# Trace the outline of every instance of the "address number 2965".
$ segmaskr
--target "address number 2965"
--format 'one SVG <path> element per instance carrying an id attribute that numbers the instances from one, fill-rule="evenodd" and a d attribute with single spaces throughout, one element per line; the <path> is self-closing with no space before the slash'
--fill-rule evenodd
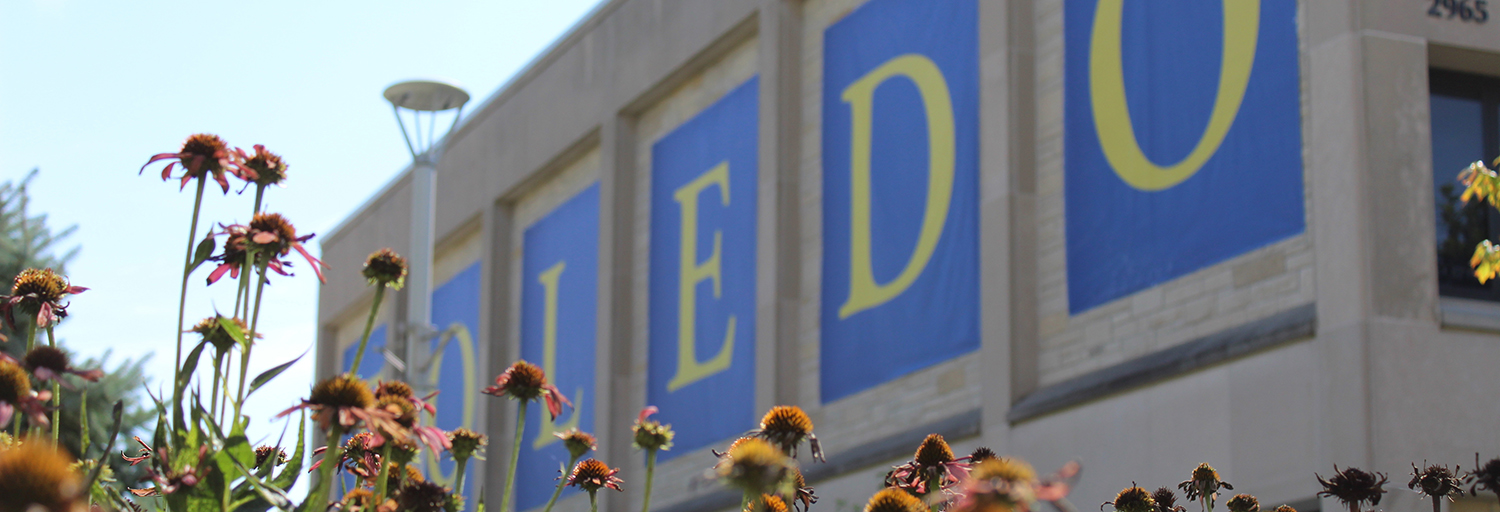
<path id="1" fill-rule="evenodd" d="M 1432 0 L 1431 6 L 1427 12 L 1428 16 L 1433 17 L 1450 19 L 1457 18 L 1463 21 L 1481 24 L 1486 22 L 1489 17 L 1487 6 L 1488 0 Z"/>

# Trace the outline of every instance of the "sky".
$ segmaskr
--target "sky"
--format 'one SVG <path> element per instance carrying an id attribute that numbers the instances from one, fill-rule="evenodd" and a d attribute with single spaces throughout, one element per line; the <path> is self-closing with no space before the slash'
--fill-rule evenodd
<path id="1" fill-rule="evenodd" d="M 282 156 L 289 166 L 287 187 L 268 189 L 265 209 L 284 214 L 302 235 L 330 231 L 405 167 L 411 159 L 382 91 L 392 83 L 413 78 L 443 78 L 468 90 L 475 108 L 596 7 L 601 0 L 258 1 L 254 2 L 26 0 L 0 0 L 0 180 L 17 180 L 39 167 L 31 192 L 33 212 L 45 213 L 53 232 L 75 224 L 78 231 L 59 248 L 82 247 L 67 269 L 72 283 L 91 289 L 72 298 L 68 317 L 55 332 L 66 347 L 88 357 L 114 350 L 114 360 L 155 353 L 147 367 L 155 388 L 164 387 L 172 376 L 179 286 L 194 193 L 159 179 L 162 163 L 137 174 L 150 155 L 178 151 L 187 135 L 209 131 L 246 150 L 259 143 Z M 252 356 L 252 375 L 309 351 L 309 355 L 250 400 L 251 442 L 274 441 L 284 425 L 270 417 L 307 395 L 312 374 L 318 280 L 294 254 L 297 276 L 272 278 L 262 310 L 261 339 Z M 187 323 L 235 307 L 228 281 L 206 288 L 207 265 L 194 274 L 188 293 Z M 199 238 L 212 223 L 247 222 L 255 192 L 222 194 L 212 185 L 205 197 Z M 359 272 L 362 261 L 329 261 L 330 272 Z M 308 247 L 317 255 L 318 237 Z"/>

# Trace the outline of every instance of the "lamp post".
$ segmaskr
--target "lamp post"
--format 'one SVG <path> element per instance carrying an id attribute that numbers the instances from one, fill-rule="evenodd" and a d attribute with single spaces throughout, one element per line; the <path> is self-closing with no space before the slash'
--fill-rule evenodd
<path id="1" fill-rule="evenodd" d="M 411 80 L 390 85 L 384 92 L 384 97 L 390 102 L 413 160 L 411 186 L 412 193 L 411 244 L 408 254 L 409 271 L 406 283 L 407 293 L 407 326 L 404 333 L 405 346 L 404 365 L 405 380 L 416 389 L 426 389 L 425 380 L 416 372 L 426 367 L 427 348 L 437 330 L 431 325 L 431 308 L 436 164 L 442 149 L 434 146 L 443 140 L 436 132 L 436 119 L 439 113 L 454 110 L 454 117 L 444 136 L 456 126 L 469 95 L 457 86 L 434 80 Z M 422 131 L 424 119 L 427 124 L 426 138 Z M 412 129 L 408 131 L 406 117 L 411 119 Z M 402 111 L 409 112 L 404 118 Z"/>

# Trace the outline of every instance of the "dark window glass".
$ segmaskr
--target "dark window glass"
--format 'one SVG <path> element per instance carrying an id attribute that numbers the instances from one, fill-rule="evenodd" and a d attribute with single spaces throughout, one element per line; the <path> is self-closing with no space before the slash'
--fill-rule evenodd
<path id="1" fill-rule="evenodd" d="M 1500 301 L 1500 279 L 1481 285 L 1474 276 L 1468 262 L 1478 244 L 1485 238 L 1500 243 L 1500 212 L 1479 200 L 1466 204 L 1459 200 L 1463 188 L 1456 176 L 1475 160 L 1489 161 L 1500 153 L 1500 79 L 1456 72 L 1433 70 L 1430 74 L 1433 172 L 1436 216 L 1436 240 L 1439 286 L 1441 295 Z"/>

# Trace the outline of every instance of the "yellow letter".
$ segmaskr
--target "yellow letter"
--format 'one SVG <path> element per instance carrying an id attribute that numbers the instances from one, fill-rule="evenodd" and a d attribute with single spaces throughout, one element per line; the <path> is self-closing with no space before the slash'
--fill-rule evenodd
<path id="1" fill-rule="evenodd" d="M 697 261 L 698 196 L 704 189 L 716 184 L 720 187 L 722 204 L 727 207 L 730 203 L 728 165 L 727 160 L 675 191 L 674 196 L 681 209 L 678 342 L 679 346 L 677 371 L 666 387 L 671 392 L 731 367 L 736 319 L 734 315 L 729 316 L 726 336 L 718 354 L 706 362 L 699 363 L 695 349 L 695 317 L 696 285 L 703 280 L 712 279 L 715 299 L 721 296 L 722 288 L 721 262 L 722 231 L 715 231 L 712 255 L 700 265 Z"/>
<path id="2" fill-rule="evenodd" d="M 843 91 L 842 99 L 851 106 L 851 234 L 850 293 L 838 314 L 841 319 L 887 302 L 907 289 L 921 273 L 930 260 L 943 230 L 950 205 L 954 180 L 955 154 L 955 131 L 950 93 L 940 70 L 929 58 L 916 54 L 906 54 L 892 59 L 854 82 Z M 895 76 L 905 76 L 914 82 L 920 93 L 928 121 L 929 177 L 926 207 L 916 247 L 902 272 L 888 284 L 877 284 L 873 275 L 871 248 L 871 197 L 870 157 L 875 91 L 879 85 Z"/>
<path id="3" fill-rule="evenodd" d="M 543 370 L 550 379 L 556 379 L 557 343 L 557 323 L 558 285 L 560 277 L 566 266 L 566 261 L 561 261 L 539 274 L 538 281 L 544 286 L 544 341 Z M 557 424 L 555 420 L 539 419 L 541 427 L 533 443 L 533 449 L 539 449 L 560 440 L 552 434 L 577 427 L 584 404 L 584 389 L 580 386 L 575 393 L 573 401 L 575 405 L 570 419 L 562 424 Z"/>
<path id="4" fill-rule="evenodd" d="M 1123 0 L 1102 0 L 1097 6 L 1090 46 L 1090 91 L 1093 116 L 1102 151 L 1116 174 L 1131 187 L 1147 191 L 1158 191 L 1172 187 L 1195 174 L 1218 149 L 1234 121 L 1247 89 L 1255 57 L 1258 36 L 1259 0 L 1223 0 L 1223 51 L 1217 95 L 1207 128 L 1190 154 L 1182 160 L 1168 167 L 1160 166 L 1150 161 L 1141 150 L 1135 135 L 1126 99 L 1121 52 Z"/>

